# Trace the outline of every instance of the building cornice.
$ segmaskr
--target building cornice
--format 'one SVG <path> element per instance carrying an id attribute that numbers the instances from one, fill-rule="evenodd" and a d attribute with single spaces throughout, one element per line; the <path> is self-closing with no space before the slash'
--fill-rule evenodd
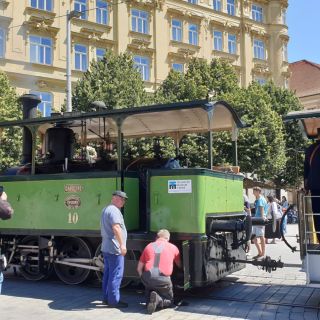
<path id="1" fill-rule="evenodd" d="M 52 25 L 56 16 L 56 13 L 54 12 L 42 10 L 28 6 L 28 7 L 25 8 L 25 11 L 26 21 L 30 21 L 43 22 L 48 25 Z"/>

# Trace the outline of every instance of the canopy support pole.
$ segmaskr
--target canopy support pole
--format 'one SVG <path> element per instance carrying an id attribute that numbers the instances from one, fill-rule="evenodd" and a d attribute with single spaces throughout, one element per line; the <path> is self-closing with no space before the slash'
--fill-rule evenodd
<path id="1" fill-rule="evenodd" d="M 212 145 L 213 144 L 212 133 L 210 130 L 208 133 L 208 168 L 212 170 L 213 163 L 212 150 L 213 150 Z"/>
<path id="2" fill-rule="evenodd" d="M 238 166 L 238 152 L 237 148 L 238 132 L 238 128 L 234 126 L 232 132 L 232 140 L 233 156 L 233 164 L 234 166 Z"/>

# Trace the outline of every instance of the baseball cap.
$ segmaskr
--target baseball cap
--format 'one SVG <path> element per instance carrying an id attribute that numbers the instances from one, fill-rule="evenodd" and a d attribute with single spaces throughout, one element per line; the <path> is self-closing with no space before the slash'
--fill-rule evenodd
<path id="1" fill-rule="evenodd" d="M 118 196 L 123 198 L 128 199 L 128 198 L 125 192 L 118 190 L 116 191 L 115 191 L 111 194 L 114 196 Z"/>

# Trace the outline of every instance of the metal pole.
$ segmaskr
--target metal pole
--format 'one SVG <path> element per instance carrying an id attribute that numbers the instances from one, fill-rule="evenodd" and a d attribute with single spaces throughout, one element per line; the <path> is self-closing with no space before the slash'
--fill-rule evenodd
<path id="1" fill-rule="evenodd" d="M 66 90 L 67 100 L 67 104 L 66 111 L 71 113 L 72 109 L 71 92 L 71 63 L 70 59 L 71 55 L 71 19 L 69 10 L 68 9 L 66 19 L 67 17 L 67 42 L 66 61 L 66 70 L 67 86 Z"/>
<path id="2" fill-rule="evenodd" d="M 212 169 L 213 164 L 212 149 L 213 140 L 212 137 L 212 133 L 210 130 L 208 133 L 208 167 L 211 171 Z"/>

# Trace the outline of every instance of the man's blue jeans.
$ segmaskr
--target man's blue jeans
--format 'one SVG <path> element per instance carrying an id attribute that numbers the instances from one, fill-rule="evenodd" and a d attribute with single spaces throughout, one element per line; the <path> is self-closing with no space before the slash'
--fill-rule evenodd
<path id="1" fill-rule="evenodd" d="M 102 287 L 103 291 L 103 300 L 107 301 L 109 305 L 113 305 L 117 304 L 120 300 L 120 287 L 123 276 L 124 268 L 124 258 L 122 255 L 118 255 L 103 253 L 104 261 L 104 270 Z"/>
<path id="2" fill-rule="evenodd" d="M 3 278 L 3 274 L 4 273 L 0 272 L 0 295 L 1 293 L 2 285 L 4 277 Z"/>

